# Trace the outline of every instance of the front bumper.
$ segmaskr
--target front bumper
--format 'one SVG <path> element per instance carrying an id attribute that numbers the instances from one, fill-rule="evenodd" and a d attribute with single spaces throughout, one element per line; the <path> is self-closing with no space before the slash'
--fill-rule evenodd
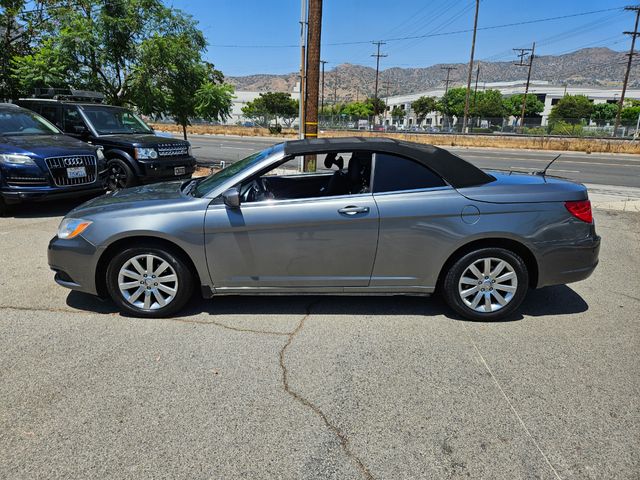
<path id="1" fill-rule="evenodd" d="M 581 241 L 560 245 L 555 245 L 538 256 L 539 260 L 539 265 L 538 288 L 548 286 L 566 284 L 583 280 L 589 277 L 598 265 L 601 240 L 600 236 L 594 235 Z"/>
<path id="2" fill-rule="evenodd" d="M 174 179 L 188 178 L 194 173 L 196 165 L 196 158 L 189 156 L 185 157 L 164 157 L 160 159 L 148 160 L 138 160 L 141 170 L 141 177 L 145 180 L 154 180 L 176 178 Z M 184 167 L 184 173 L 176 175 L 176 168 Z"/>
<path id="3" fill-rule="evenodd" d="M 50 267 L 55 273 L 55 280 L 60 286 L 87 293 L 97 295 L 96 276 L 96 270 L 97 262 L 99 257 L 97 248 L 81 236 L 70 239 L 61 240 L 56 236 L 50 240 L 48 248 L 48 263 Z"/>
<path id="4" fill-rule="evenodd" d="M 106 189 L 101 181 L 86 185 L 68 188 L 46 186 L 42 187 L 4 187 L 0 188 L 0 196 L 4 199 L 7 204 L 14 204 L 29 201 L 42 201 L 52 199 L 56 199 L 75 198 L 80 196 L 98 194 L 104 193 Z"/>

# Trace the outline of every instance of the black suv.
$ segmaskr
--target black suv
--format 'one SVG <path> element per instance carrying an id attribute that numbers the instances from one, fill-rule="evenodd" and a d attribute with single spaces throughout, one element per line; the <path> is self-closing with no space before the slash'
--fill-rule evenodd
<path id="1" fill-rule="evenodd" d="M 189 142 L 182 140 L 157 136 L 154 131 L 135 113 L 125 108 L 96 103 L 54 99 L 32 98 L 23 98 L 16 103 L 32 110 L 48 119 L 66 133 L 86 142 L 103 147 L 109 172 L 107 183 L 109 189 L 113 190 L 130 187 L 142 183 L 150 183 L 163 180 L 189 178 L 195 170 L 196 160 L 192 155 Z"/>
<path id="2" fill-rule="evenodd" d="M 8 205 L 29 200 L 43 200 L 55 197 L 75 197 L 85 194 L 101 193 L 105 191 L 104 181 L 107 173 L 105 159 L 101 149 L 63 134 L 53 125 L 45 119 L 31 111 L 12 104 L 0 104 L 0 215 L 5 213 Z"/>

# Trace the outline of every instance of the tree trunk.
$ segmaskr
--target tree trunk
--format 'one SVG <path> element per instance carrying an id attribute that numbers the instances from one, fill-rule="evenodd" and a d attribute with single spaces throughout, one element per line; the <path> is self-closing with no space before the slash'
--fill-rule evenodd
<path id="1" fill-rule="evenodd" d="M 182 125 L 183 133 L 183 137 L 186 142 L 187 139 L 187 131 L 186 124 L 183 123 Z"/>

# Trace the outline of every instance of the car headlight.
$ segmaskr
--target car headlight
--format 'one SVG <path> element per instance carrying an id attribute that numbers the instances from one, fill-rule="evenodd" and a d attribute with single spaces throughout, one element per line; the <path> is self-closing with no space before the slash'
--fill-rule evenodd
<path id="1" fill-rule="evenodd" d="M 158 156 L 158 152 L 153 148 L 144 148 L 136 147 L 135 150 L 135 154 L 137 159 L 156 159 Z"/>
<path id="2" fill-rule="evenodd" d="M 13 165 L 35 165 L 35 163 L 31 157 L 25 155 L 15 154 L 0 154 L 0 163 L 8 164 Z"/>
<path id="3" fill-rule="evenodd" d="M 105 156 L 102 148 L 98 148 L 96 151 L 97 160 L 102 161 L 105 159 Z"/>
<path id="4" fill-rule="evenodd" d="M 72 218 L 66 218 L 62 220 L 59 226 L 57 236 L 61 239 L 71 239 L 79 235 L 86 230 L 87 227 L 93 223 L 87 220 Z"/>

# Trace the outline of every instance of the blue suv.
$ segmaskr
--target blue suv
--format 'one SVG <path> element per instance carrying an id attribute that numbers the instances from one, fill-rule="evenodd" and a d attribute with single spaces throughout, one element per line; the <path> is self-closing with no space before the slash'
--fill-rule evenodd
<path id="1" fill-rule="evenodd" d="M 105 190 L 106 167 L 104 154 L 101 149 L 63 134 L 47 120 L 31 111 L 12 104 L 0 104 L 0 215 L 6 213 L 8 205 L 25 201 L 78 196 L 86 194 L 100 193 Z"/>

